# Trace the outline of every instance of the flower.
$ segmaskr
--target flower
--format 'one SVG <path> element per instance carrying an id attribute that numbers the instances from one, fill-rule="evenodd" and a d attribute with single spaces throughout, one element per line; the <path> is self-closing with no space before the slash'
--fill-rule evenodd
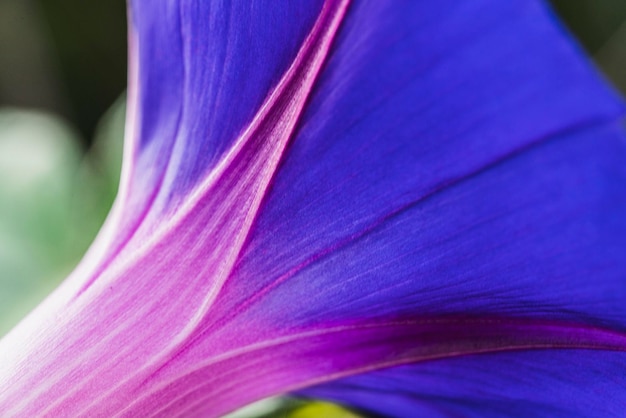
<path id="1" fill-rule="evenodd" d="M 394 416 L 427 416 L 612 415 L 624 409 L 626 294 L 626 147 L 619 123 L 623 108 L 540 1 L 453 0 L 392 2 L 333 0 L 304 2 L 134 1 L 130 2 L 130 83 L 127 143 L 121 189 L 111 216 L 82 264 L 53 295 L 0 343 L 0 410 L 3 416 L 217 416 L 264 397 L 292 391 Z"/>

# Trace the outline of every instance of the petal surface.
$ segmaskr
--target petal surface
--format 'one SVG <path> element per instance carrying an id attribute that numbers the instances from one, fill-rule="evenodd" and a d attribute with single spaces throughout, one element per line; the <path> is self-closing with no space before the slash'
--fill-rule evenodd
<path id="1" fill-rule="evenodd" d="M 351 9 L 296 138 L 287 153 L 232 277 L 223 290 L 219 309 L 247 311 L 242 322 L 260 314 L 303 325 L 332 319 L 404 314 L 450 314 L 471 312 L 587 318 L 602 310 L 602 318 L 622 325 L 624 318 L 624 216 L 625 206 L 624 141 L 618 122 L 622 106 L 597 77 L 540 2 L 408 2 L 402 8 L 383 2 L 356 2 Z M 306 305 L 284 302 L 306 298 Z M 576 308 L 568 314 L 568 304 Z"/>
<path id="2" fill-rule="evenodd" d="M 621 417 L 626 407 L 626 397 L 623 393 L 626 382 L 626 355 L 622 353 L 581 350 L 551 350 L 547 351 L 529 351 L 461 357 L 387 369 L 347 378 L 325 385 L 308 389 L 305 394 L 320 398 L 325 398 L 357 407 L 375 416 L 397 417 L 418 416 L 437 418 L 442 417 L 494 418 L 527 416 L 538 417 L 562 417 L 585 418 L 594 416 L 611 417 Z"/>
<path id="3" fill-rule="evenodd" d="M 583 58 L 541 1 L 329 1 L 317 4 L 233 2 L 230 9 L 218 2 L 133 2 L 131 46 L 135 55 L 125 178 L 118 203 L 96 249 L 74 276 L 2 343 L 0 411 L 9 416 L 217 416 L 260 398 L 373 370 L 413 362 L 480 353 L 532 349 L 592 349 L 600 353 L 625 351 L 626 243 L 626 145 L 618 121 L 623 105 Z"/>
<path id="4" fill-rule="evenodd" d="M 240 1 L 213 1 L 207 2 L 168 0 L 157 3 L 143 0 L 129 1 L 129 108 L 126 137 L 125 159 L 119 197 L 98 242 L 89 255 L 103 265 L 132 240 L 141 241 L 151 234 L 162 218 L 171 216 L 185 200 L 185 196 L 205 178 L 245 132 L 267 97 L 290 66 L 321 10 L 322 0 L 302 2 Z"/>
<path id="5" fill-rule="evenodd" d="M 409 4 L 399 9 L 380 2 L 353 3 L 297 134 L 286 155 L 230 279 L 223 286 L 212 309 L 180 356 L 158 371 L 158 380 L 172 384 L 158 388 L 142 405 L 168 398 L 173 412 L 193 399 L 199 409 L 219 386 L 212 376 L 210 335 L 224 338 L 236 328 L 240 344 L 268 339 L 267 334 L 287 338 L 303 332 L 384 319 L 411 318 L 419 323 L 429 318 L 465 315 L 553 320 L 624 329 L 624 214 L 624 138 L 617 121 L 622 106 L 586 64 L 540 3 Z M 297 374 L 306 383 L 337 376 L 340 369 L 354 371 L 392 361 L 389 356 L 406 361 L 433 356 L 431 349 L 443 355 L 472 349 L 458 340 L 457 333 L 446 326 L 431 331 L 452 345 L 424 342 L 423 331 L 380 331 L 361 339 L 341 333 L 325 333 L 328 347 L 297 359 L 311 368 L 293 366 L 297 360 L 277 359 L 278 366 L 298 369 L 277 381 L 288 388 Z M 538 337 L 547 346 L 560 347 L 530 323 L 514 342 L 502 343 L 500 350 L 519 349 Z M 186 395 L 167 397 L 182 389 L 179 382 L 189 364 Z M 469 331 L 476 341 L 491 341 L 483 328 Z M 596 344 L 589 334 L 572 343 L 572 347 Z M 292 353 L 309 344 L 294 337 L 289 348 Z M 337 375 L 321 367 L 319 362 L 330 361 Z M 272 385 L 252 382 L 259 394 Z M 389 335 L 404 335 L 406 345 Z M 270 352 L 278 358 L 281 352 L 273 345 Z M 439 29 L 435 42 L 427 35 Z M 624 349 L 621 341 L 610 349 Z M 451 43 L 464 45 L 456 51 Z M 354 342 L 348 349 L 344 339 Z"/>

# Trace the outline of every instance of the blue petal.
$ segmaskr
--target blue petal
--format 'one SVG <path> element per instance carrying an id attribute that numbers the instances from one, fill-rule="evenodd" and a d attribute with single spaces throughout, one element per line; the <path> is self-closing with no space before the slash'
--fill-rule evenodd
<path id="1" fill-rule="evenodd" d="M 140 227 L 145 231 L 160 223 L 160 218 L 169 217 L 184 201 L 190 190 L 205 178 L 250 123 L 266 97 L 288 68 L 320 12 L 322 0 L 302 2 L 226 2 L 222 1 L 192 2 L 178 0 L 159 2 L 134 0 L 129 2 L 130 25 L 129 30 L 129 97 L 124 170 L 117 201 L 103 235 L 114 235 L 113 240 L 96 256 L 108 261 L 123 248 Z"/>
<path id="2" fill-rule="evenodd" d="M 315 221 L 326 220 L 336 235 L 316 233 L 293 236 L 291 247 L 279 247 L 274 243 L 251 243 L 250 250 L 264 251 L 253 259 L 255 263 L 269 263 L 261 275 L 246 275 L 246 284 L 264 282 L 252 297 L 263 300 L 250 315 L 275 312 L 275 321 L 290 317 L 290 323 L 308 324 L 368 317 L 419 315 L 501 315 L 577 321 L 623 327 L 626 323 L 626 192 L 626 143 L 620 127 L 600 126 L 557 135 L 520 153 L 477 170 L 460 180 L 385 212 L 355 232 L 350 231 L 362 218 L 352 218 L 363 206 L 328 209 L 328 218 L 321 216 Z M 308 246 L 327 245 L 293 267 L 288 256 L 300 259 L 300 240 L 311 240 L 311 235 L 318 239 Z M 285 232 L 263 232 L 259 236 L 281 238 Z M 295 210 L 280 226 L 288 225 L 299 213 Z M 341 191 L 330 188 L 328 195 L 341 199 Z M 379 191 L 381 196 L 395 192 L 391 186 Z M 285 303 L 293 300 L 306 300 L 305 304 Z M 351 195 L 356 202 L 361 196 Z"/>
<path id="3" fill-rule="evenodd" d="M 139 118 L 138 146 L 140 154 L 150 147 L 160 148 L 163 155 L 161 160 L 170 165 L 163 189 L 170 194 L 181 195 L 213 166 L 251 120 L 267 95 L 287 69 L 312 26 L 321 9 L 322 0 L 302 2 L 237 2 L 219 1 L 203 2 L 171 1 L 158 3 L 136 0 L 131 2 L 132 28 L 137 44 L 138 64 L 141 77 L 139 81 L 139 104 L 141 111 Z"/>
<path id="4" fill-rule="evenodd" d="M 447 318 L 490 318 L 506 322 L 513 318 L 579 323 L 620 330 L 626 329 L 626 258 L 626 196 L 626 153 L 623 133 L 616 127 L 623 105 L 582 56 L 540 1 L 461 1 L 353 2 L 291 144 L 267 194 L 236 265 L 211 308 L 181 352 L 159 372 L 178 389 L 170 391 L 172 406 L 186 401 L 179 394 L 189 378 L 197 402 L 213 396 L 214 369 L 202 362 L 214 349 L 214 342 L 228 335 L 240 344 L 284 338 L 292 344 L 272 351 L 286 356 L 266 360 L 270 353 L 250 353 L 249 360 L 235 359 L 245 370 L 256 360 L 273 368 L 262 375 L 264 386 L 253 395 L 271 394 L 279 387 L 296 388 L 362 370 L 411 359 L 411 337 L 405 335 L 401 346 L 384 340 L 385 327 L 345 345 L 335 331 L 343 326 L 389 323 Z M 197 181 L 196 165 L 210 164 L 228 142 L 204 142 L 201 129 L 179 137 L 173 151 L 173 177 L 165 177 L 162 194 L 165 201 Z M 522 334 L 488 342 L 489 350 L 508 350 L 522 346 L 549 346 L 550 338 L 531 322 Z M 455 355 L 459 335 L 441 328 L 434 331 L 434 344 L 415 357 Z M 324 335 L 322 345 L 311 348 L 301 335 Z M 286 369 L 283 364 L 321 364 L 325 367 Z M 594 337 L 568 344 L 573 348 L 594 345 Z M 416 333 L 414 345 L 428 340 L 429 330 Z M 565 324 L 553 338 L 565 338 L 569 328 Z M 462 350 L 472 353 L 472 341 L 462 340 Z M 475 330 L 478 347 L 486 327 Z M 157 391 L 148 403 L 164 397 Z M 612 348 L 624 348 L 623 337 Z"/>
<path id="5" fill-rule="evenodd" d="M 224 311 L 243 304 L 251 317 L 272 315 L 273 321 L 307 325 L 330 320 L 403 315 L 500 314 L 573 320 L 597 318 L 601 323 L 622 324 L 625 318 L 626 224 L 626 164 L 623 135 L 616 124 L 622 107 L 539 2 L 447 1 L 438 2 L 408 2 L 401 7 L 381 2 L 362 2 L 354 4 L 304 120 L 263 207 L 234 276 L 223 291 Z M 285 302 L 306 299 L 306 304 Z"/>
<path id="6" fill-rule="evenodd" d="M 452 315 L 537 318 L 578 322 L 624 330 L 626 325 L 626 141 L 618 122 L 623 108 L 540 2 L 414 2 L 396 8 L 379 1 L 354 4 L 300 129 L 277 176 L 232 281 L 227 284 L 220 301 L 222 311 L 242 313 L 235 321 L 241 325 L 260 317 L 281 327 L 313 327 L 359 319 L 434 317 Z M 596 368 L 622 382 L 609 363 L 598 360 Z M 606 408 L 617 408 L 625 402 L 619 393 L 606 400 Z M 603 353 L 588 355 L 596 359 L 622 355 Z M 538 353 L 537 368 L 547 364 Z M 591 386 L 602 378 L 588 376 Z M 580 404 L 599 402 L 590 397 Z M 545 377 L 554 370 L 547 365 Z"/>
<path id="7" fill-rule="evenodd" d="M 329 2 L 293 74 L 288 70 L 276 107 L 256 109 L 288 64 L 315 13 L 308 8 L 294 20 L 266 39 L 287 44 L 258 79 L 245 58 L 257 38 L 245 32 L 247 6 L 241 6 L 234 43 L 243 60 L 229 74 L 229 41 L 214 50 L 204 32 L 220 37 L 227 27 L 196 3 L 139 3 L 132 6 L 135 23 L 130 42 L 138 52 L 137 91 L 133 91 L 130 158 L 110 241 L 103 240 L 106 258 L 85 263 L 104 273 L 80 271 L 4 343 L 12 361 L 5 362 L 11 389 L 3 400 L 16 411 L 140 415 L 218 415 L 258 398 L 388 366 L 445 357 L 524 348 L 593 348 L 598 352 L 626 350 L 626 258 L 626 145 L 618 121 L 622 106 L 539 2 L 490 0 L 419 2 L 354 1 L 344 16 L 344 2 Z M 238 149 L 231 143 L 252 117 L 256 127 Z M 279 168 L 278 163 L 296 120 L 302 121 Z M 234 88 L 211 80 L 236 80 Z M 336 27 L 346 17 L 331 48 Z"/>
<path id="8" fill-rule="evenodd" d="M 621 417 L 626 409 L 624 390 L 626 383 L 626 353 L 579 350 L 548 351 L 526 351 L 462 357 L 398 367 L 350 377 L 305 391 L 305 395 L 341 402 L 368 412 L 390 417 L 462 417 L 473 418 L 532 417 L 566 417 L 577 418 L 600 417 Z"/>
<path id="9" fill-rule="evenodd" d="M 410 2 L 399 8 L 380 2 L 353 3 L 297 133 L 269 192 L 233 271 L 179 355 L 171 359 L 155 378 L 171 384 L 163 393 L 156 390 L 145 401 L 146 408 L 158 399 L 179 408 L 191 396 L 199 409 L 218 392 L 223 380 L 244 385 L 251 399 L 287 388 L 295 389 L 348 374 L 404 362 L 483 351 L 502 351 L 527 347 L 624 349 L 626 245 L 626 152 L 623 132 L 617 127 L 622 105 L 594 72 L 539 2 L 485 2 Z M 256 371 L 260 376 L 250 383 L 244 374 L 220 376 L 210 361 L 222 340 L 234 346 L 252 347 L 261 340 L 264 351 L 244 350 L 247 357 L 234 357 L 220 367 Z M 601 344 L 602 330 L 575 338 L 572 323 L 622 331 L 614 344 Z M 393 329 L 404 322 L 415 324 L 417 331 Z M 446 318 L 461 318 L 462 333 Z M 531 321 L 517 329 L 512 317 Z M 498 321 L 472 323 L 472 317 Z M 355 329 L 369 329 L 355 337 Z"/>

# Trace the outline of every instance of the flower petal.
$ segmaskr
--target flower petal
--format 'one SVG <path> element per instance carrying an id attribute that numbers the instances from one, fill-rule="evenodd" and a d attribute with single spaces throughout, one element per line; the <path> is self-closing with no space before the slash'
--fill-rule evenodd
<path id="1" fill-rule="evenodd" d="M 234 85 L 215 82 L 229 56 L 225 44 L 205 52 L 213 24 L 221 34 L 225 28 L 194 3 L 135 4 L 132 10 L 137 31 L 131 44 L 138 48 L 136 107 L 120 200 L 96 251 L 63 287 L 0 344 L 0 376 L 7 387 L 0 397 L 7 414 L 91 416 L 218 415 L 263 397 L 378 368 L 462 354 L 550 347 L 624 351 L 626 244 L 625 143 L 616 121 L 623 107 L 578 53 L 539 2 L 478 0 L 442 2 L 353 2 L 327 1 L 320 10 L 303 12 L 296 24 L 269 30 L 266 40 L 294 39 L 293 48 L 280 49 L 270 70 L 262 69 L 234 116 L 229 113 L 246 78 L 233 66 Z M 252 25 L 242 17 L 232 39 L 245 67 L 247 43 L 237 43 Z M 252 12 L 267 24 L 264 8 Z M 237 2 L 234 10 L 250 10 Z"/>
<path id="2" fill-rule="evenodd" d="M 458 416 L 470 418 L 494 418 L 527 416 L 538 417 L 563 417 L 584 418 L 593 416 L 612 417 L 621 416 L 626 408 L 626 396 L 624 389 L 626 382 L 626 353 L 581 350 L 550 350 L 546 351 L 527 351 L 460 357 L 392 368 L 351 377 L 307 390 L 304 394 L 315 397 L 328 399 L 360 408 L 370 413 L 391 417 L 423 416 L 432 418 Z"/>
<path id="3" fill-rule="evenodd" d="M 133 236 L 140 240 L 163 217 L 170 216 L 185 200 L 185 196 L 207 176 L 252 122 L 259 108 L 291 64 L 321 9 L 322 0 L 302 2 L 201 2 L 175 1 L 155 2 L 136 0 L 129 2 L 130 27 L 129 32 L 129 114 L 127 125 L 124 171 L 117 202 L 97 245 L 89 256 L 94 259 L 111 259 Z"/>
<path id="4" fill-rule="evenodd" d="M 297 2 L 205 2 L 171 1 L 158 3 L 136 0 L 131 3 L 132 35 L 136 44 L 136 57 L 139 75 L 138 84 L 138 109 L 135 144 L 135 157 L 140 165 L 142 159 L 149 158 L 149 167 L 153 169 L 156 161 L 167 165 L 162 191 L 170 199 L 188 192 L 207 171 L 214 166 L 251 121 L 267 96 L 294 60 L 297 52 L 320 12 L 323 1 Z M 152 155 L 158 149 L 160 155 Z"/>
<path id="5" fill-rule="evenodd" d="M 420 322 L 434 318 L 482 315 L 494 319 L 526 317 L 624 328 L 624 223 L 625 197 L 618 192 L 626 183 L 623 133 L 615 126 L 622 107 L 596 77 L 542 7 L 531 2 L 451 4 L 414 3 L 401 10 L 374 2 L 353 4 L 297 136 L 287 154 L 236 267 L 185 352 L 160 370 L 157 379 L 167 383 L 139 402 L 144 407 L 162 399 L 170 399 L 169 413 L 189 405 L 202 409 L 221 387 L 209 360 L 214 354 L 208 335 L 222 340 L 235 331 L 241 345 L 270 340 L 269 335 L 289 339 L 289 347 L 252 353 L 254 364 L 237 357 L 240 374 L 256 366 L 254 389 L 231 374 L 227 377 L 247 394 L 268 395 L 272 383 L 290 387 L 336 377 L 344 372 L 388 364 L 391 356 L 409 362 L 414 350 L 438 348 L 438 356 L 459 353 L 457 333 L 438 327 L 435 333 L 449 344 L 426 344 L 422 328 L 392 332 L 384 327 L 362 337 L 340 333 L 314 349 L 298 335 L 356 322 L 400 319 Z M 488 349 L 517 349 L 537 337 L 547 346 L 561 346 L 529 325 L 513 345 L 503 344 Z M 462 52 L 452 53 L 428 37 L 436 17 L 452 21 L 437 27 L 448 42 L 465 42 Z M 588 335 L 570 344 L 570 348 L 594 345 L 594 337 Z M 481 329 L 472 328 L 473 342 L 490 341 Z M 476 27 L 477 10 L 482 10 L 483 26 Z M 536 51 L 536 57 L 523 56 L 526 50 Z M 611 349 L 625 349 L 618 342 Z"/>
<path id="6" fill-rule="evenodd" d="M 617 125 L 622 106 L 593 73 L 539 2 L 410 2 L 403 8 L 372 2 L 354 3 L 300 130 L 277 175 L 233 276 L 222 292 L 219 308 L 225 313 L 248 311 L 246 319 L 259 315 L 296 324 L 403 313 L 450 314 L 473 312 L 562 317 L 569 319 L 599 315 L 621 325 L 624 318 L 625 235 L 625 152 L 623 133 Z M 306 298 L 307 304 L 285 302 Z"/>
<path id="7" fill-rule="evenodd" d="M 205 317 L 181 354 L 158 371 L 148 397 L 139 399 L 140 412 L 157 401 L 167 400 L 166 415 L 177 410 L 199 412 L 220 393 L 228 394 L 229 389 L 255 398 L 271 395 L 275 386 L 292 389 L 382 367 L 472 353 L 548 348 L 593 348 L 590 358 L 602 358 L 608 351 L 626 351 L 625 271 L 626 197 L 617 191 L 626 185 L 624 136 L 616 127 L 598 127 L 553 138 L 489 168 L 385 218 L 373 228 L 292 271 L 251 295 L 246 287 L 264 280 L 264 274 L 243 276 L 242 263 L 219 294 L 209 316 Z M 230 345 L 230 354 L 216 363 L 216 340 Z M 254 373 L 255 379 L 248 382 L 247 373 Z M 602 328 L 617 329 L 613 335 Z M 574 324 L 588 324 L 578 330 Z"/>

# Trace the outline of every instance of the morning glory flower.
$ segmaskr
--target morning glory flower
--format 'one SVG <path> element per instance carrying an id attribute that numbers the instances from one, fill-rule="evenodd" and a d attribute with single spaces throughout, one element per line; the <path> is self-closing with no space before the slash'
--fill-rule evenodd
<path id="1" fill-rule="evenodd" d="M 47 416 L 218 416 L 265 397 L 286 393 L 330 400 L 386 416 L 618 416 L 626 409 L 626 144 L 620 124 L 623 107 L 542 2 L 530 0 L 348 1 L 130 1 L 130 37 L 129 104 L 124 165 L 119 195 L 105 226 L 80 266 L 47 300 L 0 342 L 0 416 Z"/>

